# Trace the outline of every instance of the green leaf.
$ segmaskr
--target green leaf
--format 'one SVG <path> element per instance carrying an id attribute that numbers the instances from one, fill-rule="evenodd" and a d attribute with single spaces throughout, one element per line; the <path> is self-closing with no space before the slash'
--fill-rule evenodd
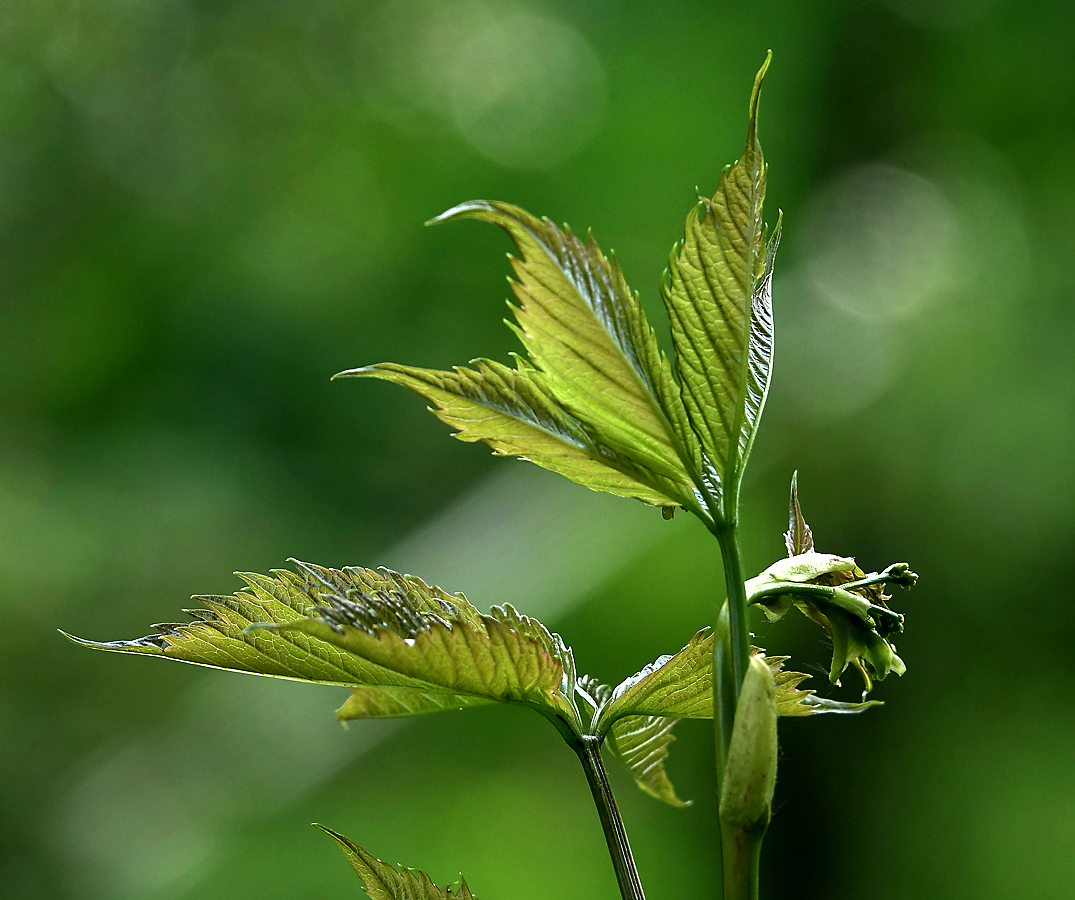
<path id="1" fill-rule="evenodd" d="M 573 414 L 586 423 L 602 444 L 633 460 L 650 475 L 652 486 L 677 503 L 701 511 L 692 476 L 699 460 L 697 439 L 690 428 L 670 363 L 659 348 L 636 295 L 628 287 L 617 263 L 603 255 L 591 236 L 585 242 L 546 219 L 539 219 L 517 207 L 500 202 L 473 201 L 455 206 L 433 221 L 472 218 L 498 225 L 510 235 L 522 258 L 511 259 L 517 280 L 511 284 L 520 305 L 512 308 L 518 323 L 517 332 L 535 366 L 541 371 L 552 394 Z"/>
<path id="2" fill-rule="evenodd" d="M 358 568 L 330 569 L 292 560 L 299 571 L 275 570 L 272 575 L 240 574 L 249 587 L 233 595 L 196 597 L 206 608 L 191 611 L 192 622 L 155 626 L 158 633 L 132 641 L 94 642 L 72 637 L 76 642 L 97 649 L 154 656 L 247 673 L 352 687 L 352 696 L 337 713 L 341 719 L 410 715 L 486 704 L 513 699 L 512 683 L 528 701 L 548 696 L 547 704 L 572 720 L 578 716 L 560 691 L 561 683 L 573 691 L 574 663 L 569 649 L 537 623 L 505 607 L 485 617 L 465 600 L 415 578 L 387 570 Z M 445 646 L 454 646 L 459 639 L 474 638 L 474 652 L 479 654 L 483 641 L 500 643 L 480 661 L 492 680 L 495 671 L 503 676 L 502 691 L 457 689 L 448 679 L 416 676 L 403 666 L 384 665 L 377 659 L 339 646 L 337 633 L 329 628 L 332 640 L 323 640 L 306 622 L 320 622 L 320 610 L 341 607 L 381 638 L 382 648 L 408 644 L 400 635 L 422 632 L 415 646 L 428 649 L 433 634 L 451 633 Z M 430 661 L 437 662 L 436 653 L 429 651 Z M 515 652 L 513 660 L 503 656 Z"/>
<path id="3" fill-rule="evenodd" d="M 697 633 L 679 653 L 661 657 L 621 683 L 598 708 L 592 731 L 598 735 L 606 735 L 620 719 L 629 716 L 663 716 L 677 718 L 711 718 L 713 714 L 712 677 L 714 636 L 704 630 Z M 847 704 L 836 701 L 819 701 L 812 691 L 799 690 L 799 685 L 810 676 L 802 673 L 782 670 L 788 656 L 764 657 L 776 680 L 776 698 L 779 714 L 783 716 L 803 716 L 826 712 L 842 712 L 861 711 L 871 704 Z M 754 646 L 752 655 L 761 655 L 765 651 Z"/>
<path id="4" fill-rule="evenodd" d="M 713 639 L 704 628 L 695 634 L 686 646 L 676 654 L 662 656 L 622 682 L 612 692 L 607 702 L 603 704 L 596 718 L 594 731 L 603 736 L 617 719 L 630 715 L 661 715 L 679 718 L 711 718 L 713 714 L 712 682 Z"/>
<path id="5" fill-rule="evenodd" d="M 675 740 L 672 730 L 679 719 L 657 716 L 629 716 L 617 720 L 610 729 L 607 740 L 610 750 L 626 767 L 642 790 L 659 800 L 677 807 L 685 807 L 690 803 L 680 799 L 665 769 L 664 762 L 668 755 L 671 742 Z"/>
<path id="6" fill-rule="evenodd" d="M 371 377 L 400 384 L 435 404 L 433 411 L 443 421 L 459 431 L 456 436 L 463 441 L 484 441 L 499 455 L 520 456 L 594 490 L 638 499 L 649 504 L 668 508 L 675 501 L 653 486 L 654 478 L 631 459 L 601 442 L 589 429 L 553 398 L 540 374 L 520 360 L 516 369 L 488 360 L 477 360 L 475 369 L 458 367 L 453 371 L 429 370 L 387 363 L 340 373 L 337 377 Z"/>
<path id="7" fill-rule="evenodd" d="M 361 881 L 366 894 L 373 900 L 449 900 L 454 897 L 460 900 L 475 900 L 464 879 L 461 879 L 459 888 L 453 891 L 451 887 L 438 888 L 427 873 L 415 869 L 397 868 L 377 859 L 349 839 L 321 825 L 316 825 L 335 840 Z"/>
<path id="8" fill-rule="evenodd" d="M 581 726 L 573 701 L 575 676 L 573 656 L 558 635 L 549 633 L 539 622 L 516 612 L 511 606 L 493 607 L 489 615 L 481 614 L 462 597 L 449 595 L 418 580 L 402 578 L 394 587 L 373 592 L 342 585 L 335 570 L 306 567 L 321 583 L 320 604 L 310 616 L 283 623 L 254 624 L 250 630 L 282 634 L 304 634 L 411 681 L 429 691 L 470 698 L 478 702 L 513 702 L 527 705 L 577 731 Z"/>
<path id="9" fill-rule="evenodd" d="M 699 435 L 708 463 L 703 474 L 709 493 L 719 500 L 721 517 L 730 524 L 736 522 L 739 486 L 759 423 L 771 381 L 773 342 L 771 281 L 780 232 L 779 222 L 767 241 L 761 216 L 765 192 L 766 167 L 757 135 L 757 114 L 762 83 L 770 61 L 767 57 L 753 84 L 746 148 L 737 162 L 724 170 L 714 197 L 702 200 L 688 216 L 684 239 L 673 251 L 661 292 L 669 314 L 684 405 L 694 432 Z"/>
<path id="10" fill-rule="evenodd" d="M 626 716 L 615 721 L 606 735 L 605 746 L 628 771 L 642 790 L 654 797 L 675 807 L 683 807 L 690 804 L 679 798 L 664 766 L 674 736 L 672 730 L 679 719 L 658 716 Z M 580 687 L 597 709 L 609 700 L 613 689 L 587 676 L 579 678 Z"/>

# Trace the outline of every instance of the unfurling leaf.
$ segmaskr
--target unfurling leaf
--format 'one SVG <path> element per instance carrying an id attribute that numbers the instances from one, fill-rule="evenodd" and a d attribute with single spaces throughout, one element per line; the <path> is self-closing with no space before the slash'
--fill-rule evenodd
<path id="1" fill-rule="evenodd" d="M 767 239 L 762 218 L 766 168 L 757 133 L 758 106 L 763 79 L 769 64 L 768 56 L 754 82 L 745 150 L 737 162 L 724 170 L 714 197 L 701 200 L 688 216 L 684 239 L 673 251 L 662 293 L 669 314 L 684 405 L 694 431 L 700 437 L 706 461 L 702 475 L 709 493 L 719 500 L 721 517 L 728 523 L 736 522 L 739 485 L 759 424 L 771 380 L 773 345 L 771 286 L 774 262 L 780 234 L 780 222 Z"/>
<path id="2" fill-rule="evenodd" d="M 744 829 L 763 827 L 769 820 L 776 778 L 777 760 L 777 711 L 776 688 L 771 669 L 761 656 L 752 656 L 737 703 L 727 761 L 721 782 L 719 813 L 722 824 Z"/>
<path id="3" fill-rule="evenodd" d="M 463 878 L 455 891 L 450 887 L 438 888 L 427 873 L 417 869 L 397 868 L 377 859 L 349 839 L 323 826 L 317 826 L 335 840 L 361 881 L 364 890 L 371 900 L 464 900 L 476 900 Z"/>
<path id="4" fill-rule="evenodd" d="M 355 567 L 336 570 L 293 561 L 299 572 L 277 570 L 270 576 L 243 574 L 249 588 L 232 596 L 197 597 L 207 608 L 193 611 L 190 623 L 158 626 L 158 633 L 138 640 L 103 643 L 78 641 L 96 649 L 154 655 L 218 668 L 352 687 L 353 695 L 338 713 L 341 719 L 407 715 L 500 702 L 521 702 L 578 729 L 578 716 L 572 701 L 575 675 L 572 654 L 559 637 L 506 605 L 484 616 L 461 596 L 451 595 L 412 576 Z"/>
<path id="5" fill-rule="evenodd" d="M 813 550 L 813 535 L 803 516 L 798 499 L 796 474 L 792 480 L 789 530 L 785 537 L 790 556 L 774 564 L 747 584 L 748 603 L 760 606 L 770 621 L 777 621 L 794 605 L 828 632 L 834 648 L 829 678 L 835 684 L 849 665 L 854 665 L 864 679 L 865 694 L 872 689 L 874 679 L 883 680 L 890 671 L 901 675 L 907 670 L 889 637 L 903 631 L 903 617 L 888 607 L 883 585 L 889 583 L 909 588 L 918 578 L 904 562 L 888 567 L 884 572 L 867 574 L 851 558 L 818 553 Z"/>

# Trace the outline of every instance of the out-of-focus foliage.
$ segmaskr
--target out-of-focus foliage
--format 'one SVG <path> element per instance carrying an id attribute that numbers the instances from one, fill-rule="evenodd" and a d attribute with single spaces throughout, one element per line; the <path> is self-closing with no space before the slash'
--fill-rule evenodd
<path id="1" fill-rule="evenodd" d="M 683 515 L 667 523 L 639 503 L 596 495 L 445 438 L 443 425 L 386 388 L 327 378 L 359 360 L 402 359 L 437 369 L 482 354 L 506 363 L 517 342 L 500 323 L 506 239 L 479 228 L 423 229 L 421 223 L 464 197 L 507 199 L 561 221 L 587 224 L 630 274 L 651 322 L 658 322 L 660 278 L 686 209 L 742 151 L 742 96 L 766 47 L 775 50 L 762 119 L 771 195 L 789 215 L 773 290 L 777 351 L 765 422 L 743 490 L 744 565 L 757 572 L 781 555 L 788 474 L 799 468 L 810 523 L 825 547 L 852 548 L 865 570 L 907 557 L 921 574 L 899 650 L 915 663 L 893 702 L 851 722 L 781 722 L 781 771 L 765 853 L 795 853 L 795 871 L 767 870 L 769 896 L 852 897 L 868 882 L 891 897 L 1067 899 L 1072 881 L 1073 613 L 1064 589 L 1073 534 L 1075 206 L 1073 19 L 1064 7 L 991 0 L 800 3 L 485 2 L 133 3 L 116 0 L 10 0 L 0 6 L 0 893 L 22 898 L 241 900 L 355 895 L 354 877 L 306 821 L 326 821 L 388 860 L 419 861 L 441 885 L 465 872 L 486 897 L 542 897 L 553 866 L 582 897 L 615 897 L 599 827 L 573 759 L 538 718 L 499 706 L 402 725 L 359 721 L 343 732 L 331 716 L 348 692 L 87 654 L 55 634 L 57 626 L 94 638 L 134 633 L 196 591 L 229 592 L 233 569 L 265 570 L 287 556 L 415 571 L 484 608 L 510 599 L 567 635 L 602 680 L 639 667 L 688 640 L 724 591 L 711 539 Z M 623 811 L 651 898 L 700 895 L 716 864 L 699 822 L 713 821 L 710 727 L 683 721 L 667 770 L 690 809 L 668 809 L 622 784 Z M 790 617 L 775 627 L 797 666 L 824 677 L 830 654 L 813 624 Z M 871 847 L 862 851 L 861 811 L 869 808 Z"/>
<path id="2" fill-rule="evenodd" d="M 414 869 L 394 867 L 377 859 L 349 839 L 328 829 L 323 828 L 337 843 L 361 880 L 364 890 L 372 900 L 445 900 L 455 896 L 465 900 L 475 900 L 464 879 L 454 892 L 450 886 L 443 889 L 437 887 L 426 872 Z"/>

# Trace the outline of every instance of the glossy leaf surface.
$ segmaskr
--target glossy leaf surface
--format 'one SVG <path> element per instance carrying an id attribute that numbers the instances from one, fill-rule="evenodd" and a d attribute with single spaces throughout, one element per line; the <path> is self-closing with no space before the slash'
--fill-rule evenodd
<path id="1" fill-rule="evenodd" d="M 350 686 L 353 695 L 338 713 L 341 718 L 400 716 L 506 701 L 523 702 L 572 721 L 577 717 L 559 688 L 574 681 L 571 651 L 539 624 L 506 606 L 483 615 L 463 598 L 399 573 L 354 567 L 337 570 L 296 562 L 297 572 L 278 570 L 270 576 L 243 574 L 249 589 L 230 596 L 197 597 L 206 608 L 193 611 L 190 623 L 157 626 L 158 633 L 132 641 L 79 643 L 103 650 L 144 654 L 248 673 Z"/>
<path id="2" fill-rule="evenodd" d="M 471 201 L 447 211 L 434 222 L 471 217 L 501 226 L 514 241 L 521 257 L 511 259 L 517 280 L 511 284 L 520 305 L 513 307 L 520 337 L 533 364 L 541 371 L 552 394 L 615 453 L 631 457 L 663 494 L 685 505 L 697 507 L 691 470 L 697 469 L 697 440 L 690 428 L 669 361 L 660 350 L 637 297 L 629 289 L 618 265 L 603 254 L 591 237 L 584 242 L 568 231 L 506 203 Z"/>
<path id="3" fill-rule="evenodd" d="M 252 626 L 253 630 L 305 634 L 433 689 L 489 702 L 516 702 L 531 706 L 544 714 L 577 723 L 577 715 L 569 698 L 573 695 L 574 665 L 570 650 L 537 621 L 517 613 L 510 605 L 493 608 L 490 614 L 482 614 L 462 597 L 454 597 L 414 579 L 402 581 L 400 590 L 376 592 L 331 590 L 322 595 L 322 603 L 312 616 L 287 623 Z M 326 570 L 326 584 L 332 584 L 333 570 Z"/>
<path id="4" fill-rule="evenodd" d="M 767 241 L 762 216 L 765 193 L 766 166 L 757 136 L 757 118 L 761 87 L 769 62 L 767 58 L 756 78 L 752 94 L 746 148 L 737 162 L 724 170 L 714 197 L 702 200 L 688 216 L 684 239 L 673 251 L 662 293 L 670 318 L 683 399 L 693 431 L 699 435 L 707 461 L 704 475 L 708 491 L 718 500 L 723 521 L 736 521 L 739 483 L 757 431 L 771 380 L 774 333 L 771 300 L 771 283 L 780 226 Z"/>

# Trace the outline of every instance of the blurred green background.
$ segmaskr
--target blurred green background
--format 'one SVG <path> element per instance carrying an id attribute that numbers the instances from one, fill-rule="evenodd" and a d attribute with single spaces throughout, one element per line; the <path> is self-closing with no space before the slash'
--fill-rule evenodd
<path id="1" fill-rule="evenodd" d="M 236 590 L 235 569 L 265 571 L 293 556 L 329 565 L 393 565 L 466 594 L 481 607 L 506 600 L 544 618 L 575 645 L 581 668 L 613 682 L 686 642 L 724 595 L 715 545 L 698 523 L 588 491 L 453 439 L 415 397 L 385 384 L 327 381 L 339 369 L 385 360 L 440 367 L 516 349 L 503 323 L 508 241 L 494 229 L 465 224 L 423 230 L 421 222 L 466 198 L 504 199 L 593 233 L 616 254 L 665 338 L 656 285 L 697 189 L 709 193 L 743 144 L 750 82 L 768 47 L 774 50 L 759 126 L 770 167 L 769 217 L 787 213 L 774 294 L 778 332 L 775 386 L 744 490 L 745 567 L 755 573 L 783 554 L 787 480 L 798 467 L 804 508 L 822 550 L 855 555 L 867 570 L 906 558 L 923 577 L 916 591 L 895 597 L 909 624 L 898 646 L 910 669 L 875 692 L 887 705 L 862 717 L 820 717 L 781 725 L 782 767 L 764 863 L 765 898 L 1069 898 L 1075 881 L 1075 621 L 1067 579 L 1075 534 L 1075 311 L 1075 18 L 1065 6 L 982 0 L 839 2 L 364 0 L 5 0 L 0 6 L 0 892 L 4 897 L 97 900 L 291 899 L 360 897 L 356 878 L 313 820 L 351 836 L 382 858 L 428 869 L 442 884 L 460 873 L 488 900 L 617 896 L 598 823 L 575 759 L 541 719 L 514 707 L 340 728 L 331 714 L 347 692 L 89 652 L 61 639 L 57 627 L 94 639 L 133 638 L 176 616 L 191 594 Z M 712 896 L 716 872 L 710 726 L 683 722 L 668 768 L 691 809 L 666 809 L 613 773 L 650 899 Z M 759 643 L 794 656 L 824 688 L 825 639 L 802 617 L 756 626 Z"/>

